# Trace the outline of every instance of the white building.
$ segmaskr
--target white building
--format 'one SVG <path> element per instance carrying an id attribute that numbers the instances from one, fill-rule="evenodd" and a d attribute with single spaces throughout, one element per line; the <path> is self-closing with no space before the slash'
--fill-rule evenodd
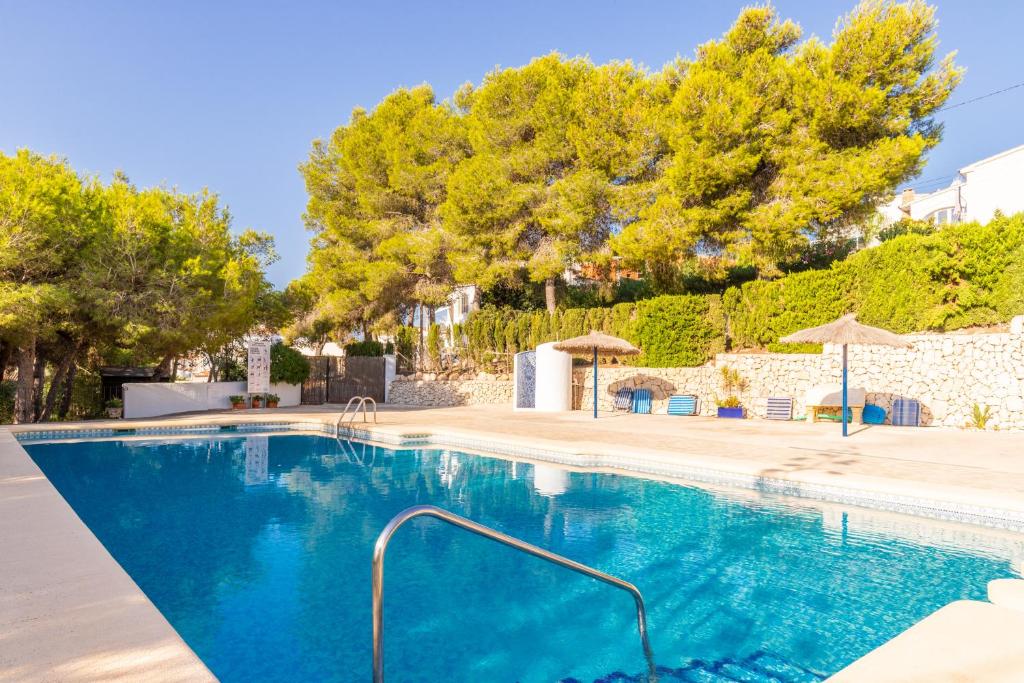
<path id="1" fill-rule="evenodd" d="M 921 195 L 910 189 L 904 190 L 902 194 L 879 208 L 884 223 L 889 224 L 904 218 L 927 221 L 939 224 L 976 221 L 982 223 L 988 222 L 997 210 L 1007 215 L 1024 211 L 1024 144 L 973 163 L 961 169 L 958 175 L 948 187 Z"/>

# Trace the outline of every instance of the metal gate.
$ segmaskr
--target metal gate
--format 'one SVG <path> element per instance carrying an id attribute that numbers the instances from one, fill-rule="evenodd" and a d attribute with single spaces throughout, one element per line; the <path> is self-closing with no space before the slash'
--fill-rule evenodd
<path id="1" fill-rule="evenodd" d="M 310 376 L 302 385 L 301 400 L 303 404 L 344 403 L 355 396 L 368 396 L 379 402 L 384 402 L 385 359 L 381 357 L 349 357 L 318 356 L 309 358 L 311 369 Z"/>

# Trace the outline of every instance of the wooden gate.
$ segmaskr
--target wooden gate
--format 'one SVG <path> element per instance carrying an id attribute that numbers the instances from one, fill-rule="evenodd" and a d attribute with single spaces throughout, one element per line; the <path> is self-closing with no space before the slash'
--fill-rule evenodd
<path id="1" fill-rule="evenodd" d="M 302 385 L 301 402 L 305 404 L 344 403 L 355 396 L 368 396 L 379 402 L 384 402 L 385 359 L 381 357 L 347 357 L 318 356 L 309 358 L 311 369 L 310 376 Z"/>

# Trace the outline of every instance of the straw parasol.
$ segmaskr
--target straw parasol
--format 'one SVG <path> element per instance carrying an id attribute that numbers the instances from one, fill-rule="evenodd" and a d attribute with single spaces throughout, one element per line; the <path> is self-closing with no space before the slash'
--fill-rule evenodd
<path id="1" fill-rule="evenodd" d="M 573 354 L 592 354 L 593 358 L 594 382 L 594 402 L 593 417 L 597 419 L 597 401 L 598 397 L 597 380 L 597 360 L 599 355 L 608 356 L 638 355 L 641 351 L 626 340 L 591 330 L 590 334 L 581 336 L 558 342 L 553 347 L 557 350 Z"/>
<path id="2" fill-rule="evenodd" d="M 843 352 L 842 403 L 841 421 L 843 437 L 848 435 L 846 415 L 848 407 L 847 402 L 848 379 L 847 358 L 847 348 L 849 344 L 872 345 L 881 345 L 908 348 L 912 346 L 899 336 L 884 329 L 864 325 L 856 321 L 856 314 L 847 314 L 832 323 L 799 331 L 781 339 L 785 343 L 822 343 L 841 344 Z"/>

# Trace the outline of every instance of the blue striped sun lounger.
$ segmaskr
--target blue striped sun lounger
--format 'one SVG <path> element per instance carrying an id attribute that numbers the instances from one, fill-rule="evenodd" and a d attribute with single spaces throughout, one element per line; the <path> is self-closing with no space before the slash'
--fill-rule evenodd
<path id="1" fill-rule="evenodd" d="M 891 421 L 892 425 L 901 426 L 920 426 L 921 407 L 917 400 L 911 399 L 898 398 L 894 402 L 891 415 Z"/>
<path id="2" fill-rule="evenodd" d="M 672 395 L 669 399 L 667 411 L 667 415 L 672 415 L 691 416 L 696 414 L 697 410 L 697 396 L 693 395 Z"/>
<path id="3" fill-rule="evenodd" d="M 622 388 L 617 391 L 614 398 L 613 405 L 614 410 L 624 410 L 629 411 L 632 405 L 634 392 L 631 388 Z"/>
<path id="4" fill-rule="evenodd" d="M 633 412 L 639 414 L 650 414 L 652 405 L 651 400 L 651 392 L 647 389 L 638 389 L 634 392 L 632 408 Z"/>
<path id="5" fill-rule="evenodd" d="M 766 403 L 766 411 L 765 418 L 774 420 L 791 420 L 793 412 L 793 399 L 788 397 L 769 397 Z"/>

